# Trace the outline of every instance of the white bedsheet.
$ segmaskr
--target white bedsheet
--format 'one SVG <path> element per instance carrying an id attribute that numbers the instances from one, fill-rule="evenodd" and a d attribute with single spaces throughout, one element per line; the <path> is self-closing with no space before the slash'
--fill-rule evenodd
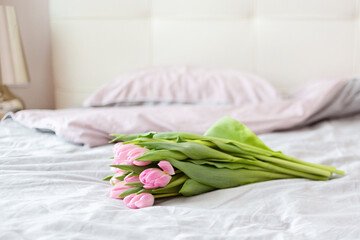
<path id="1" fill-rule="evenodd" d="M 270 147 L 306 161 L 331 165 L 345 171 L 347 176 L 324 182 L 319 182 L 302 179 L 279 180 L 253 184 L 230 189 L 216 191 L 189 198 L 183 197 L 159 201 L 154 207 L 135 210 L 131 210 L 124 206 L 123 201 L 108 198 L 109 184 L 100 179 L 110 173 L 108 166 L 112 152 L 112 145 L 103 146 L 90 149 L 68 143 L 54 135 L 41 133 L 24 127 L 9 119 L 2 122 L 0 126 L 0 240 L 24 239 L 212 239 L 360 239 L 360 115 L 347 118 L 323 122 L 314 126 L 295 131 L 261 135 L 262 140 Z"/>

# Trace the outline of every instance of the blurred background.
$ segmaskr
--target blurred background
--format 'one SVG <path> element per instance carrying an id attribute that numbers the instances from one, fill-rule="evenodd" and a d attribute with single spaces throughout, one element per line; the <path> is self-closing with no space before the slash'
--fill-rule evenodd
<path id="1" fill-rule="evenodd" d="M 17 16 L 27 63 L 31 82 L 24 86 L 9 86 L 10 91 L 16 96 L 22 99 L 27 109 L 33 108 L 48 109 L 54 108 L 54 92 L 52 74 L 50 36 L 49 0 L 0 0 L 0 5 L 9 5 L 15 7 Z"/>
<path id="2" fill-rule="evenodd" d="M 0 5 L 15 6 L 31 82 L 24 86 L 9 86 L 10 91 L 23 100 L 26 109 L 47 109 L 80 106 L 83 99 L 104 83 L 111 80 L 119 74 L 153 65 L 189 64 L 197 66 L 233 68 L 259 75 L 281 90 L 292 90 L 309 81 L 320 79 L 340 78 L 360 73 L 360 51 L 359 44 L 360 24 L 359 17 L 360 7 L 359 0 L 196 0 L 156 0 L 152 1 L 140 0 L 129 1 L 115 0 L 102 1 L 98 0 L 0 0 Z"/>

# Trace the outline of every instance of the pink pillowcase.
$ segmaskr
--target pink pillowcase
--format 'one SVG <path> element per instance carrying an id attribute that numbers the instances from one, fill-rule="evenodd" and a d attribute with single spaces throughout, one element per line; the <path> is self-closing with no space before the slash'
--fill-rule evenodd
<path id="1" fill-rule="evenodd" d="M 149 104 L 236 104 L 256 103 L 271 100 L 278 99 L 278 95 L 275 89 L 267 82 L 261 78 L 234 70 L 206 69 L 203 68 L 185 67 L 154 67 L 119 77 L 113 81 L 106 84 L 96 91 L 85 100 L 83 106 L 123 106 Z"/>

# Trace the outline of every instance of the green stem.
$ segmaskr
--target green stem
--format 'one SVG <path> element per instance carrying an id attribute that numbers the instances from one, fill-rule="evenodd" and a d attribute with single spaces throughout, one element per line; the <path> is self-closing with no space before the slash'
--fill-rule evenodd
<path id="1" fill-rule="evenodd" d="M 292 162 L 272 157 L 263 156 L 263 155 L 254 154 L 254 158 L 255 157 L 261 160 L 262 160 L 276 164 L 280 165 L 280 166 L 299 171 L 306 173 L 308 173 L 322 176 L 326 177 L 330 177 L 331 176 L 331 172 L 329 171 L 304 165 L 297 163 Z"/>
<path id="2" fill-rule="evenodd" d="M 306 162 L 286 155 L 282 153 L 266 150 L 253 146 L 248 145 L 243 143 L 231 140 L 224 140 L 219 138 L 213 137 L 208 137 L 209 139 L 213 138 L 215 140 L 220 141 L 224 143 L 231 143 L 237 147 L 239 151 L 235 151 L 238 153 L 254 155 L 264 155 L 268 157 L 275 157 L 295 163 L 308 166 L 314 168 L 342 175 L 346 174 L 343 171 L 339 170 L 334 167 L 323 165 Z M 325 172 L 322 173 L 325 174 Z"/>
<path id="3" fill-rule="evenodd" d="M 325 170 L 341 175 L 345 175 L 344 171 L 339 170 L 334 167 L 330 166 L 322 165 L 313 163 L 305 162 L 295 158 L 288 156 L 284 154 L 277 153 L 275 154 L 279 156 L 277 157 L 287 160 L 297 163 L 298 163 L 312 167 Z"/>
<path id="4" fill-rule="evenodd" d="M 265 162 L 264 162 L 257 160 L 249 160 L 241 158 L 238 158 L 238 161 L 243 163 L 260 167 L 266 169 L 272 170 L 276 172 L 284 173 L 293 176 L 306 178 L 314 180 L 327 180 L 329 176 L 320 176 L 311 174 L 307 172 L 299 171 L 295 169 L 289 169 L 287 163 L 288 162 L 285 162 L 284 166 L 279 166 Z"/>

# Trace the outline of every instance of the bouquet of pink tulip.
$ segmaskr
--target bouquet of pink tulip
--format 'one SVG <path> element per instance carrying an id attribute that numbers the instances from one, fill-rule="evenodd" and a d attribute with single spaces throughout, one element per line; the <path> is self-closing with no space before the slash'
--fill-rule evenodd
<path id="1" fill-rule="evenodd" d="M 115 138 L 110 142 L 117 142 L 114 147 L 114 160 L 111 166 L 117 172 L 103 180 L 109 180 L 113 187 L 110 194 L 112 198 L 124 199 L 124 203 L 130 208 L 137 209 L 154 205 L 154 199 L 181 195 L 186 196 L 191 196 L 215 190 L 240 186 L 246 184 L 278 179 L 297 178 L 305 178 L 313 180 L 328 180 L 334 174 L 344 175 L 344 172 L 333 167 L 305 162 L 286 155 L 281 152 L 276 152 L 267 147 L 261 140 L 244 125 L 230 117 L 224 117 L 214 124 L 203 136 L 191 133 L 173 132 L 137 134 L 129 135 L 112 134 Z"/>

